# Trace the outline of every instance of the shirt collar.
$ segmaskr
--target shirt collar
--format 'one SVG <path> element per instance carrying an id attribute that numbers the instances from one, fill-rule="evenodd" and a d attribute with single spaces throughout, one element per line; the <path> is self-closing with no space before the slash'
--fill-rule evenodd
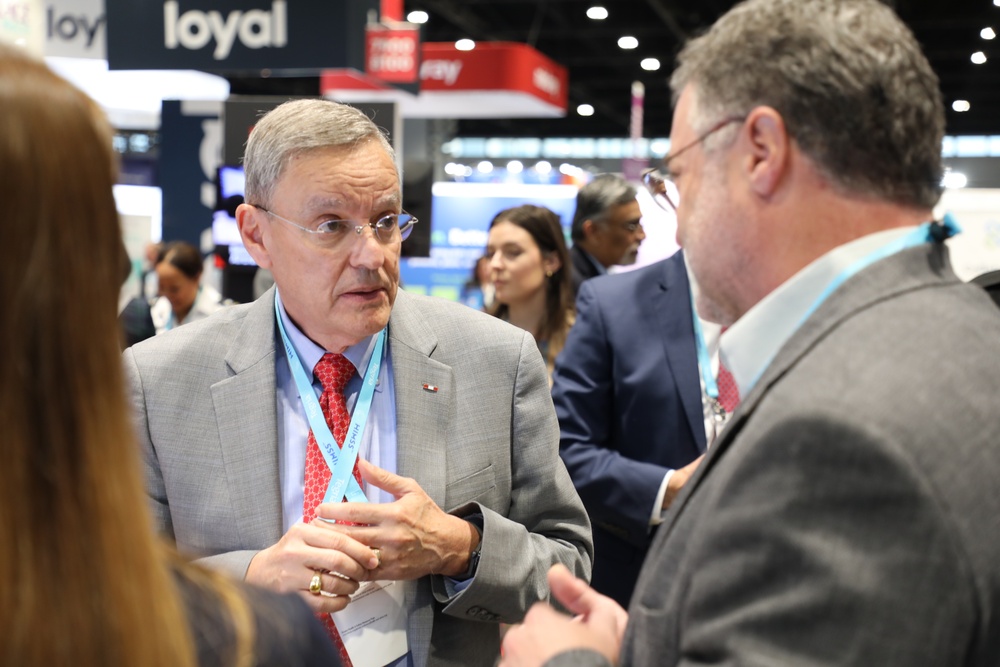
<path id="1" fill-rule="evenodd" d="M 280 298 L 280 292 L 276 289 L 275 299 L 278 301 L 279 311 L 286 334 L 299 356 L 304 368 L 311 377 L 315 366 L 327 351 L 305 335 L 291 319 L 288 315 Z M 363 375 L 362 369 L 366 369 L 369 361 L 374 350 L 377 334 L 373 334 L 346 349 L 343 354 L 355 367 L 359 375 Z"/>
<path id="2" fill-rule="evenodd" d="M 827 286 L 856 261 L 911 232 L 915 227 L 905 227 L 882 231 L 867 235 L 831 250 L 802 269 L 755 305 L 722 335 L 720 352 L 726 365 L 736 381 L 741 396 L 746 396 L 780 349 L 800 326 Z"/>

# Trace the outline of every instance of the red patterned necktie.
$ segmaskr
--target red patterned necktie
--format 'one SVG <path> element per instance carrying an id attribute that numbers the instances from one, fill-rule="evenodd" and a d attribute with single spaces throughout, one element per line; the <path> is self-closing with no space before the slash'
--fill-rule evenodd
<path id="1" fill-rule="evenodd" d="M 348 382 L 355 372 L 353 364 L 341 354 L 326 353 L 314 367 L 314 374 L 323 387 L 319 402 L 326 421 L 338 445 L 342 447 L 350 422 L 350 415 L 347 408 L 344 390 Z M 315 518 L 317 506 L 322 502 L 332 475 L 331 471 L 323 457 L 313 433 L 311 429 L 308 436 L 304 480 L 303 522 L 308 524 Z M 330 614 L 321 614 L 319 617 L 340 654 L 342 663 L 346 667 L 353 666 Z M 356 480 L 361 484 L 359 468 L 356 461 L 353 471 Z"/>
<path id="2" fill-rule="evenodd" d="M 717 382 L 719 394 L 719 402 L 727 414 L 731 414 L 736 408 L 740 402 L 739 390 L 734 378 L 731 373 L 722 363 L 720 358 L 719 370 L 717 378 Z"/>
<path id="3" fill-rule="evenodd" d="M 720 354 L 717 380 L 717 384 L 719 395 L 719 402 L 725 411 L 727 415 L 732 414 L 740 402 L 739 390 L 734 378 L 723 362 Z M 723 326 L 720 332 L 720 337 L 729 327 Z"/>

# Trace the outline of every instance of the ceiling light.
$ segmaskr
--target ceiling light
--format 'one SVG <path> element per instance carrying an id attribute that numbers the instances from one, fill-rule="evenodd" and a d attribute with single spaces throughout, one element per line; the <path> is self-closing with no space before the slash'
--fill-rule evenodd
<path id="1" fill-rule="evenodd" d="M 635 49 L 638 45 L 638 41 L 635 37 L 631 36 L 624 36 L 618 39 L 618 46 L 623 49 Z"/>
<path id="2" fill-rule="evenodd" d="M 971 107 L 970 103 L 966 100 L 955 100 L 952 105 L 952 109 L 957 112 L 964 112 L 969 111 Z"/>
<path id="3" fill-rule="evenodd" d="M 987 40 L 991 40 L 995 38 L 996 34 L 991 27 L 987 27 L 982 30 L 980 34 L 982 39 Z"/>
<path id="4" fill-rule="evenodd" d="M 429 18 L 427 12 L 416 10 L 418 11 L 411 11 L 407 16 L 407 21 L 412 23 L 423 24 L 427 22 Z"/>
<path id="5" fill-rule="evenodd" d="M 455 49 L 462 51 L 472 51 L 475 47 L 475 42 L 470 39 L 461 39 L 455 42 Z"/>
<path id="6" fill-rule="evenodd" d="M 608 13 L 607 9 L 601 6 L 592 6 L 587 10 L 587 14 L 588 18 L 595 20 L 602 20 L 608 18 Z"/>
<path id="7" fill-rule="evenodd" d="M 523 163 L 517 160 L 513 160 L 508 163 L 506 168 L 509 174 L 520 174 L 523 170 Z"/>
<path id="8" fill-rule="evenodd" d="M 646 58 L 641 61 L 640 65 L 643 69 L 649 71 L 655 71 L 660 69 L 661 64 L 659 60 L 655 58 Z"/>
<path id="9" fill-rule="evenodd" d="M 965 174 L 961 173 L 961 172 L 947 171 L 942 180 L 942 185 L 947 189 L 960 189 L 966 187 L 968 180 Z"/>
<path id="10" fill-rule="evenodd" d="M 982 51 L 978 51 L 973 53 L 971 57 L 971 61 L 975 64 L 984 64 L 987 60 L 986 55 Z"/>
<path id="11" fill-rule="evenodd" d="M 589 104 L 580 104 L 577 108 L 577 113 L 581 116 L 592 116 L 594 113 L 594 107 Z"/>
<path id="12" fill-rule="evenodd" d="M 547 161 L 538 161 L 535 166 L 535 170 L 540 174 L 549 174 L 552 169 L 552 165 Z"/>
<path id="13" fill-rule="evenodd" d="M 492 163 L 484 160 L 478 163 L 477 167 L 477 171 L 484 174 L 491 173 L 494 167 Z"/>

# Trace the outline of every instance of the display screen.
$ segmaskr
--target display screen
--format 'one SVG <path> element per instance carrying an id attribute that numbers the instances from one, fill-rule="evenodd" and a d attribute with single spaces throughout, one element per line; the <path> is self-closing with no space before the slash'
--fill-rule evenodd
<path id="1" fill-rule="evenodd" d="M 236 208 L 244 202 L 245 175 L 242 166 L 225 165 L 218 168 L 216 207 L 213 212 L 212 235 L 214 245 L 228 248 L 228 260 L 230 264 L 254 266 L 255 263 L 243 245 L 235 216 Z"/>

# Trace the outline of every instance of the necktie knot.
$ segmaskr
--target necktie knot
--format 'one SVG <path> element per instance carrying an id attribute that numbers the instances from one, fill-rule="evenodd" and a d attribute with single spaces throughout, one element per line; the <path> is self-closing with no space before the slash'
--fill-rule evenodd
<path id="1" fill-rule="evenodd" d="M 324 392 L 333 392 L 337 394 L 343 394 L 345 387 L 355 372 L 355 367 L 343 354 L 326 353 L 315 366 L 313 373 L 320 382 Z"/>

